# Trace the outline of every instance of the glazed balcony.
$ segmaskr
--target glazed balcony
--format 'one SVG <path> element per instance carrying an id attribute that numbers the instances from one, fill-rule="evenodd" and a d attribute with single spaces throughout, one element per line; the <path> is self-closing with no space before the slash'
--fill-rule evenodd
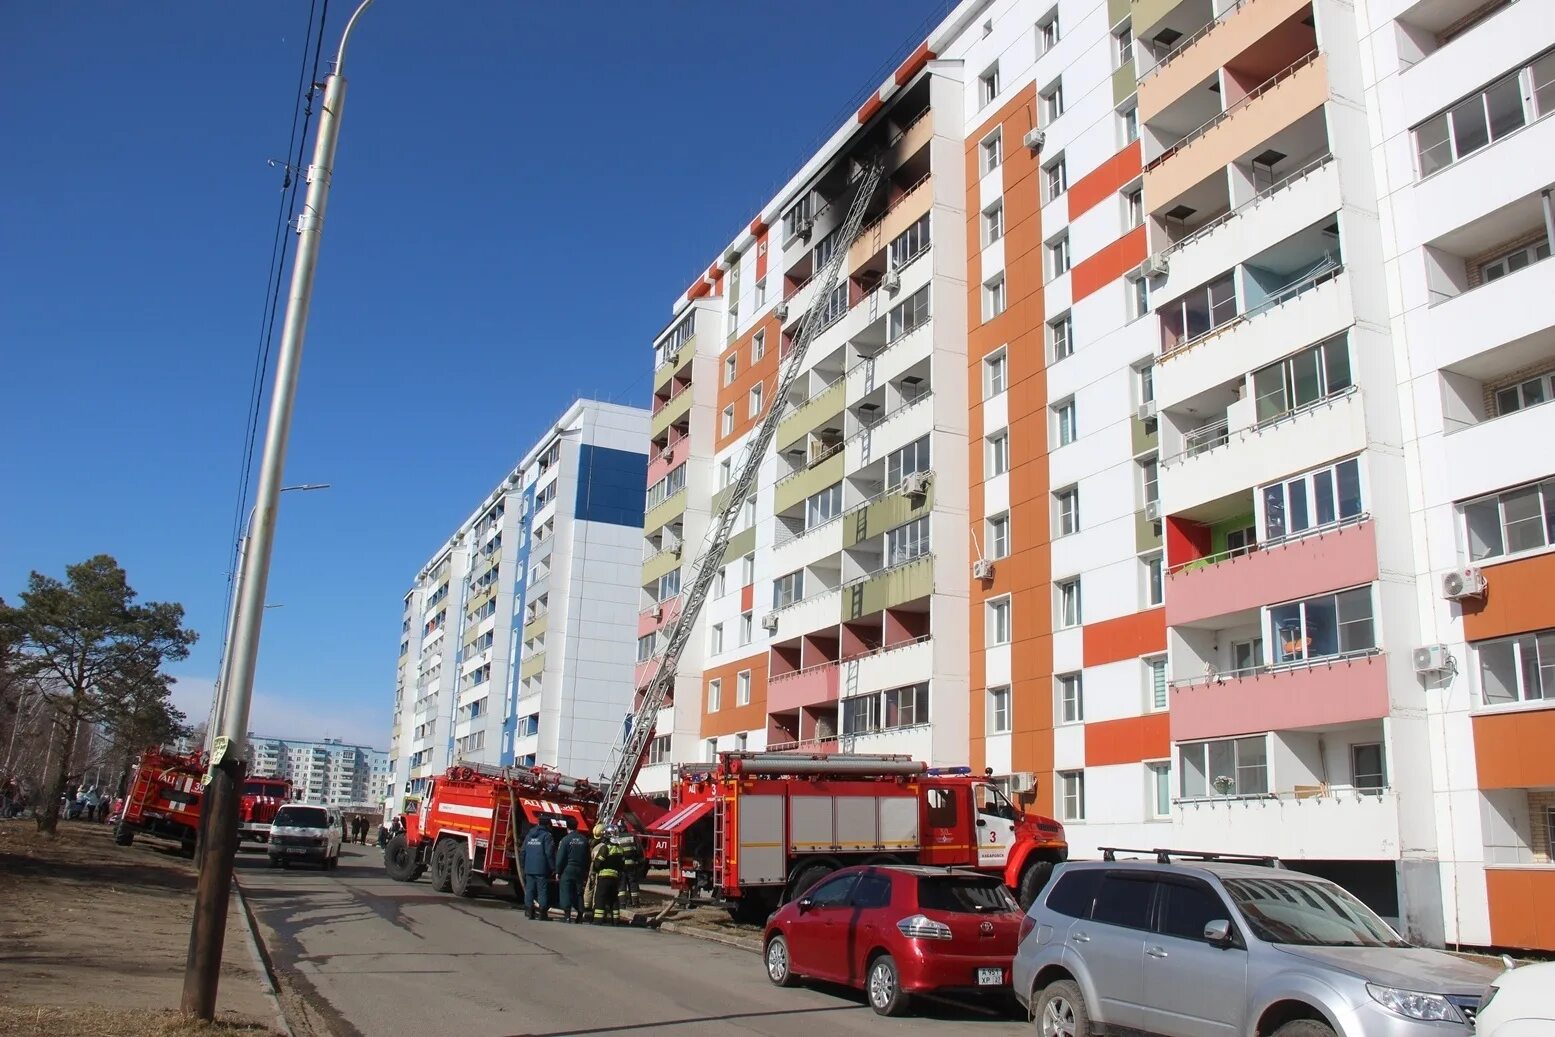
<path id="1" fill-rule="evenodd" d="M 1174 742 L 1209 739 L 1288 729 L 1325 727 L 1383 719 L 1390 714 L 1386 656 L 1376 649 L 1299 663 L 1263 666 L 1171 682 L 1171 735 Z"/>

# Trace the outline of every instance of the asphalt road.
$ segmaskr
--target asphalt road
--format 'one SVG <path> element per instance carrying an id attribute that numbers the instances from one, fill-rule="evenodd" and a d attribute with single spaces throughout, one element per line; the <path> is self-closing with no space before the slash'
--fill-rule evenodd
<path id="1" fill-rule="evenodd" d="M 405 885 L 386 878 L 377 848 L 350 847 L 334 873 L 299 867 L 273 872 L 252 849 L 239 857 L 239 881 L 260 924 L 260 933 L 283 981 L 340 1037 L 457 1033 L 463 1037 L 569 1037 L 629 1033 L 692 1035 L 753 1034 L 767 1035 L 960 1033 L 993 1037 L 1033 1032 L 1014 1010 L 971 1003 L 926 1002 L 915 1017 L 888 1020 L 874 1015 L 859 994 L 839 989 L 781 989 L 770 986 L 754 953 L 687 936 L 628 928 L 610 929 L 529 921 L 505 898 L 460 899 L 433 891 L 427 879 Z"/>

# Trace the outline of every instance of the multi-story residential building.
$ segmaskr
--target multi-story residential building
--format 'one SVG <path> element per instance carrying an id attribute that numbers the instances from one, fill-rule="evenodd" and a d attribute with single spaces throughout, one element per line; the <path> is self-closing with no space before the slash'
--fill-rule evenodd
<path id="1" fill-rule="evenodd" d="M 382 803 L 387 771 L 387 753 L 366 746 L 346 744 L 339 739 L 295 740 L 251 735 L 248 741 L 251 774 L 286 778 L 292 783 L 294 800 L 301 802 L 338 806 L 376 809 Z"/>
<path id="2" fill-rule="evenodd" d="M 1460 0 L 965 0 L 761 210 L 678 301 L 655 347 L 655 393 L 639 638 L 639 689 L 708 526 L 761 415 L 781 406 L 781 423 L 659 725 L 644 785 L 662 788 L 669 763 L 732 748 L 902 751 L 937 764 L 970 764 L 1066 822 L 1073 854 L 1093 855 L 1101 845 L 1175 845 L 1278 855 L 1341 881 L 1421 941 L 1548 946 L 1555 891 L 1549 860 L 1555 780 L 1538 734 L 1555 680 L 1555 619 L 1540 593 L 1555 532 L 1555 472 L 1544 455 L 1552 415 L 1535 406 L 1555 396 L 1555 319 L 1530 303 L 1549 276 L 1548 110 L 1555 105 L 1555 28 L 1538 4 Z M 836 240 L 858 164 L 880 157 L 888 175 L 858 242 Z M 824 321 L 787 399 L 774 390 L 804 313 Z M 1444 602 L 1441 580 L 1477 565 L 1489 594 Z M 848 249 L 841 285 L 820 299 L 815 275 L 838 248 Z"/>
<path id="3" fill-rule="evenodd" d="M 1555 289 L 1555 264 L 1547 263 L 1555 233 L 1550 197 L 1555 161 L 1555 27 L 1548 5 L 1532 2 L 1370 0 L 1363 9 L 1366 99 L 1376 132 L 1371 166 L 1379 186 L 1386 298 L 1402 412 L 1403 476 L 1411 504 L 1424 711 L 1434 771 L 1434 817 L 1446 940 L 1478 945 L 1555 949 L 1555 752 L 1555 593 L 1555 408 L 1540 406 L 1555 398 L 1555 316 L 1545 301 Z"/>
<path id="4" fill-rule="evenodd" d="M 649 415 L 641 409 L 581 399 L 572 405 L 422 568 L 404 600 L 387 806 L 395 813 L 453 762 L 543 764 L 576 776 L 597 776 L 606 769 L 630 705 L 641 549 L 643 450 Z"/>

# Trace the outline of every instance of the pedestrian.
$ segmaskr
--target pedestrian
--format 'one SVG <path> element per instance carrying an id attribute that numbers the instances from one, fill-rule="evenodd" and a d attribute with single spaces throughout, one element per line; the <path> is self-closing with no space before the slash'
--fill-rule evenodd
<path id="1" fill-rule="evenodd" d="M 595 885 L 592 918 L 595 924 L 615 924 L 618 919 L 618 897 L 621 867 L 621 855 L 618 849 L 606 835 L 605 826 L 596 824 L 595 834 L 599 841 L 594 853 L 593 862 Z"/>
<path id="2" fill-rule="evenodd" d="M 556 865 L 559 878 L 559 904 L 563 912 L 563 921 L 581 923 L 585 918 L 583 894 L 587 885 L 590 871 L 590 848 L 588 836 L 582 830 L 571 830 L 560 842 L 557 849 Z"/>
<path id="3" fill-rule="evenodd" d="M 611 840 L 620 855 L 621 877 L 619 888 L 626 904 L 633 907 L 640 906 L 639 887 L 639 875 L 642 862 L 642 853 L 636 836 L 628 832 L 617 822 L 610 827 Z"/>
<path id="4" fill-rule="evenodd" d="M 521 849 L 524 900 L 526 917 L 533 919 L 548 920 L 549 902 L 549 884 L 555 873 L 557 860 L 555 841 L 547 824 L 536 824 L 531 827 L 524 840 Z"/>
<path id="5" fill-rule="evenodd" d="M 360 814 L 356 819 L 356 828 L 357 842 L 362 845 L 366 844 L 367 829 L 368 823 L 367 818 Z"/>

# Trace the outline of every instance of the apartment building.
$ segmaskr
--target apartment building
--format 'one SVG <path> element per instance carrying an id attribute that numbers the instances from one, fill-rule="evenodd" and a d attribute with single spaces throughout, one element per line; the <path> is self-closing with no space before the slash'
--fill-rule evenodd
<path id="1" fill-rule="evenodd" d="M 1421 671 L 1436 792 L 1433 804 L 1447 940 L 1477 945 L 1555 949 L 1555 755 L 1549 751 L 1555 725 L 1555 553 L 1555 409 L 1540 406 L 1555 397 L 1555 316 L 1545 303 L 1555 285 L 1555 264 L 1547 263 L 1555 233 L 1550 199 L 1555 163 L 1555 23 L 1546 4 L 1522 2 L 1370 0 L 1362 14 L 1367 102 L 1378 129 L 1371 163 L 1379 188 L 1390 324 L 1403 414 L 1405 473 L 1412 507 Z"/>
<path id="2" fill-rule="evenodd" d="M 284 778 L 292 782 L 294 801 L 342 807 L 377 808 L 382 804 L 388 769 L 388 753 L 366 746 L 345 744 L 341 739 L 300 740 L 250 736 L 248 743 L 251 775 Z"/>
<path id="3" fill-rule="evenodd" d="M 572 405 L 427 562 L 404 598 L 391 751 L 390 809 L 399 812 L 424 789 L 426 781 L 456 762 L 547 765 L 577 776 L 597 776 L 605 770 L 632 700 L 632 641 L 636 631 L 643 513 L 641 493 L 649 415 L 642 409 L 582 399 Z"/>

